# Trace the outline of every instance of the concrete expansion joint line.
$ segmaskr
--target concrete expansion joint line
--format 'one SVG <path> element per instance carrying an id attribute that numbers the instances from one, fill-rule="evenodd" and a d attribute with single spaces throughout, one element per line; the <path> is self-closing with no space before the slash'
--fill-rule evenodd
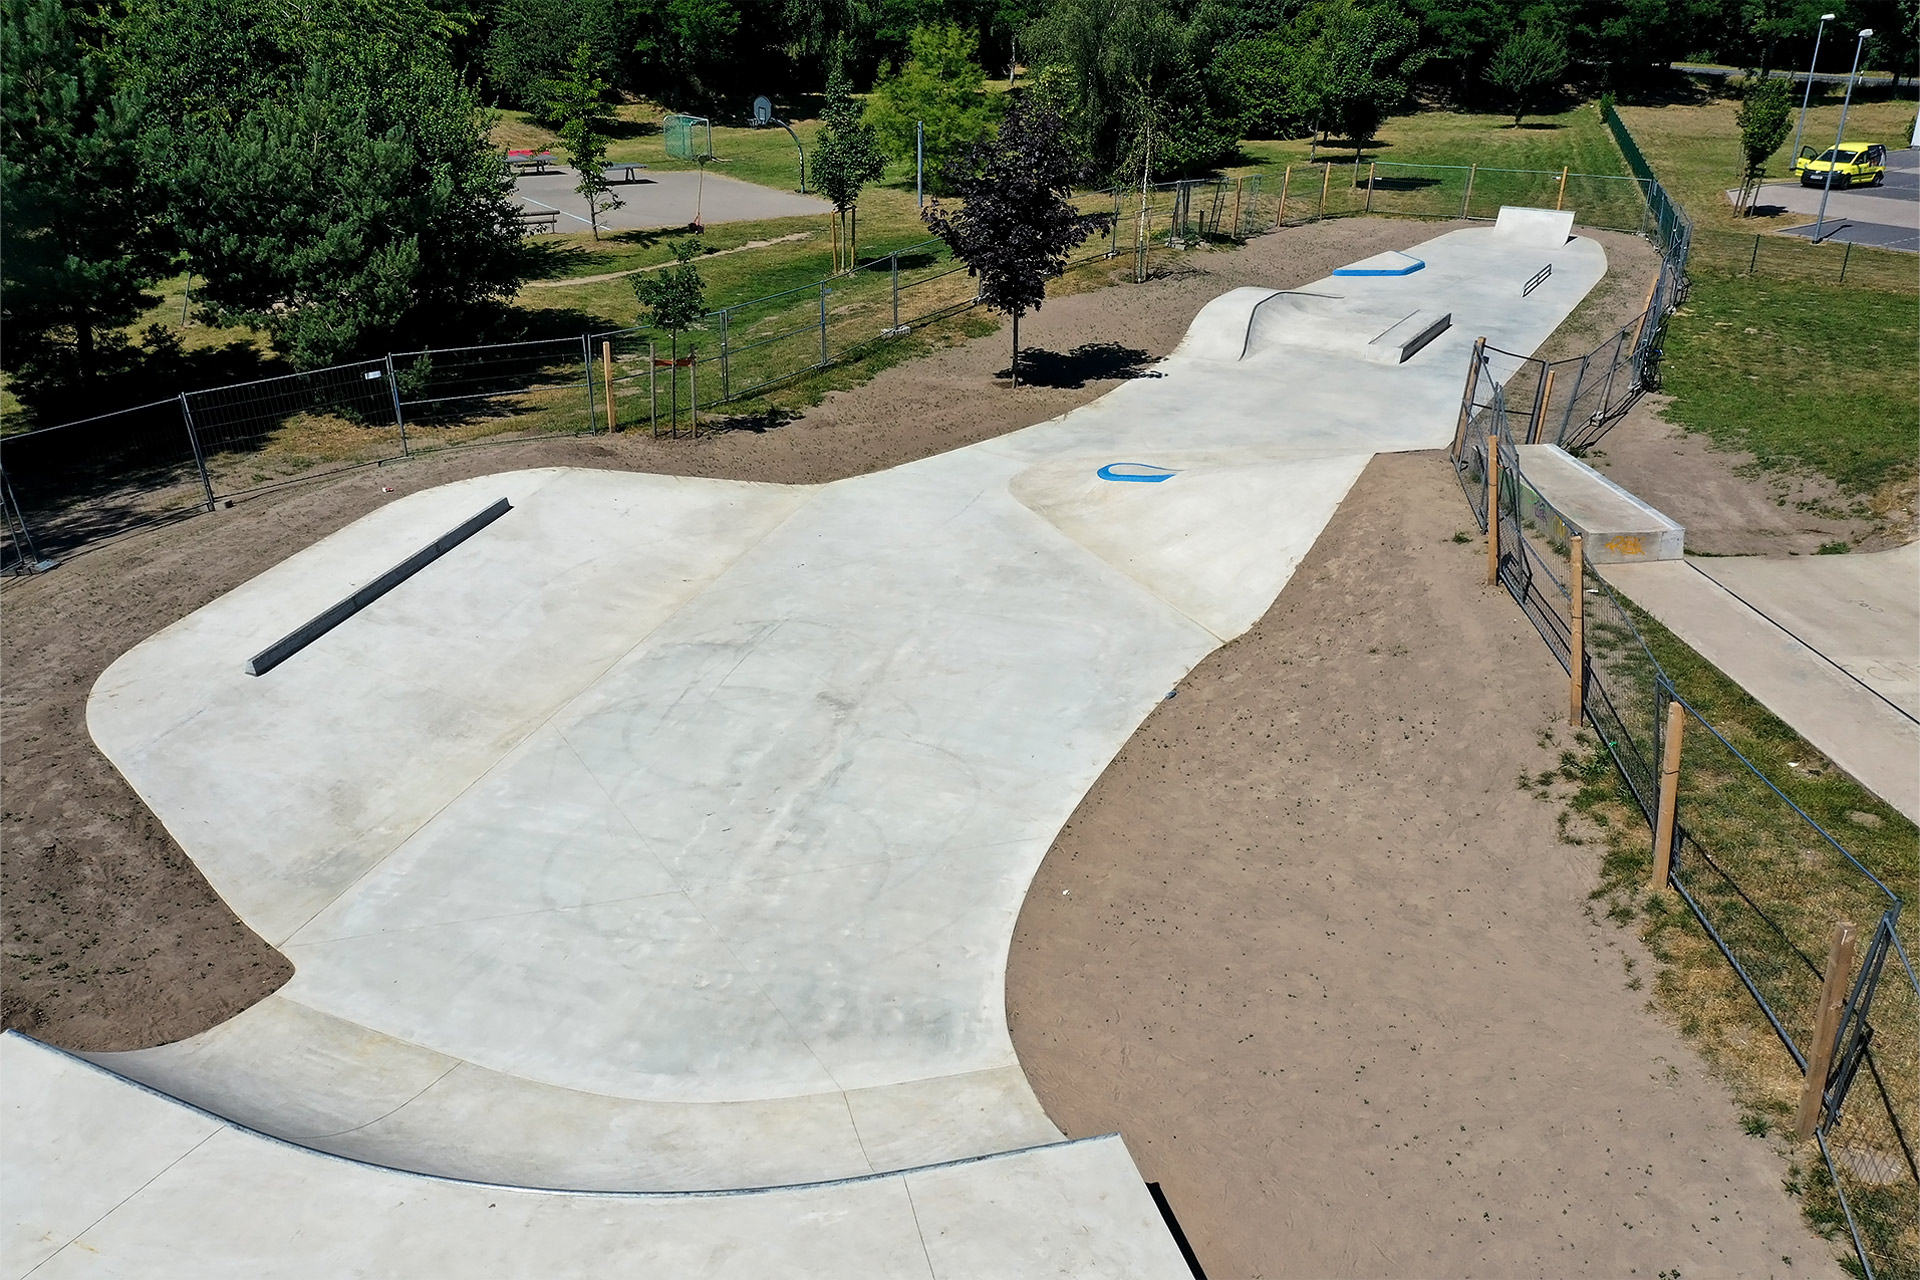
<path id="1" fill-rule="evenodd" d="M 340 1138 L 378 1124 L 401 1111 L 436 1086 L 465 1062 L 457 1059 L 443 1071 L 414 1093 L 385 1112 L 362 1123 L 336 1132 L 312 1135 L 305 1141 L 318 1141 Z"/>
<path id="2" fill-rule="evenodd" d="M 701 592 L 693 592 L 660 618 L 630 645 L 591 674 L 588 680 L 500 753 L 487 768 L 478 771 L 470 782 L 392 844 L 338 892 L 321 904 L 311 915 L 270 944 L 282 951 L 290 940 L 384 866 L 385 862 L 460 800 L 488 779 L 514 751 L 545 729 L 599 685 L 601 680 L 701 597 Z M 815 492 L 742 549 L 727 567 L 714 576 L 715 580 L 744 559 L 817 499 L 819 486 L 814 486 Z"/>
<path id="3" fill-rule="evenodd" d="M 909 1179 L 904 1172 L 901 1176 L 901 1184 L 906 1197 L 923 1253 L 923 1259 L 926 1263 L 930 1280 L 937 1280 L 923 1228 L 918 1217 L 917 1206 L 914 1201 Z"/>
<path id="4" fill-rule="evenodd" d="M 140 1194 L 222 1132 L 226 1122 L 209 1115 L 217 1124 L 211 1131 L 123 1197 L 77 1232 L 46 1258 L 22 1275 L 22 1280 L 36 1272 L 62 1254 L 76 1242 L 98 1226 L 136 1196 Z"/>
<path id="5" fill-rule="evenodd" d="M 1920 726 L 1920 721 L 1855 675 L 1845 667 L 1805 639 L 1793 633 L 1731 588 L 1699 567 L 1696 563 L 1689 561 L 1688 565 L 1788 638 L 1833 667 L 1837 671 L 1908 721 Z"/>

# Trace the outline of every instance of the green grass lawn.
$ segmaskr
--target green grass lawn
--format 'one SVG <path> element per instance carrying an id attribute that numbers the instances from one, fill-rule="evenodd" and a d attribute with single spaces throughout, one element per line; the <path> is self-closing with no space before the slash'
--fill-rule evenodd
<path id="1" fill-rule="evenodd" d="M 1738 187 L 1743 163 L 1738 144 L 1737 102 L 1724 99 L 1700 104 L 1651 107 L 1620 106 L 1617 110 L 1663 183 L 1687 210 L 1698 227 L 1751 232 L 1801 224 L 1811 219 L 1793 213 L 1768 217 L 1736 217 L 1726 192 Z M 1892 148 L 1903 146 L 1913 123 L 1915 104 L 1909 100 L 1853 103 L 1848 115 L 1848 139 L 1880 142 Z M 1839 120 L 1840 104 L 1837 99 L 1818 100 L 1807 113 L 1803 143 L 1820 149 L 1831 145 Z M 1783 179 L 1791 172 L 1792 135 L 1765 165 L 1770 178 Z"/>
<path id="2" fill-rule="evenodd" d="M 1784 282 L 1758 277 L 1735 279 L 1709 277 L 1696 280 L 1688 303 L 1670 322 L 1662 389 L 1675 397 L 1668 416 L 1726 446 L 1749 450 L 1765 468 L 1788 470 L 1804 467 L 1828 476 L 1848 494 L 1863 497 L 1914 472 L 1916 405 L 1913 358 L 1920 345 L 1920 318 L 1911 296 Z"/>

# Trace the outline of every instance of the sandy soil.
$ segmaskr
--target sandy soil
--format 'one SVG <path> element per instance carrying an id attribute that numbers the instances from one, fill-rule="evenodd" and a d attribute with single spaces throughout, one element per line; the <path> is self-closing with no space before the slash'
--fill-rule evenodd
<path id="1" fill-rule="evenodd" d="M 1821 475 L 1762 471 L 1750 453 L 1718 447 L 1706 436 L 1672 424 L 1662 416 L 1668 397 L 1648 394 L 1587 455 L 1588 461 L 1615 481 L 1685 526 L 1687 552 L 1710 555 L 1806 555 L 1831 542 L 1848 542 L 1857 550 L 1876 550 L 1910 541 L 1913 535 L 1912 497 L 1889 494 L 1888 510 L 1875 519 L 1852 515 L 1857 504 Z"/>
<path id="2" fill-rule="evenodd" d="M 1294 285 L 1320 278 L 1336 266 L 1438 233 L 1437 228 L 1391 220 L 1342 220 L 1263 237 L 1236 251 L 1191 254 L 1159 264 L 1162 275 L 1143 286 L 1087 291 L 1055 299 L 1022 323 L 1027 384 L 1015 390 L 993 379 L 1009 363 L 1005 331 L 898 366 L 775 430 L 725 432 L 693 443 L 624 435 L 481 447 L 348 473 L 95 548 L 46 575 L 7 583 L 0 626 L 0 725 L 0 902 L 6 926 L 0 961 L 0 1014 L 6 1023 L 68 1048 L 109 1050 L 164 1044 L 221 1022 L 281 984 L 291 973 L 286 961 L 238 922 L 92 742 L 85 729 L 85 700 L 100 671 L 134 644 L 329 533 L 398 496 L 467 476 L 525 467 L 569 465 L 798 483 L 820 482 L 881 469 L 1045 420 L 1096 397 L 1173 348 L 1204 301 L 1240 284 Z"/>
<path id="3" fill-rule="evenodd" d="M 1016 928 L 1007 999 L 1016 1049 L 1051 1117 L 1071 1136 L 1121 1131 L 1147 1179 L 1159 1182 L 1210 1277 L 1830 1275 L 1830 1250 L 1803 1226 L 1770 1146 L 1741 1136 L 1733 1104 L 1636 990 L 1651 963 L 1634 937 L 1591 913 L 1597 853 L 1559 840 L 1552 809 L 1518 788 L 1518 775 L 1550 769 L 1565 741 L 1565 676 L 1505 593 L 1485 586 L 1482 543 L 1452 541 L 1471 522 L 1445 457 L 1417 453 L 1376 458 L 1264 620 L 1203 664 L 1149 718 L 1087 796 L 1044 863 Z"/>

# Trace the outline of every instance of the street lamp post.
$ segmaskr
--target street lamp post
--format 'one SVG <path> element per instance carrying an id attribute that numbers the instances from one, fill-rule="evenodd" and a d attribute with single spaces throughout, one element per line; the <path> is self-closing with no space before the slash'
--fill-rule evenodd
<path id="1" fill-rule="evenodd" d="M 1847 115 L 1850 108 L 1850 97 L 1858 71 L 1865 43 L 1874 33 L 1873 28 L 1864 28 L 1858 33 L 1855 55 L 1843 98 L 1843 105 L 1832 158 L 1829 164 L 1812 242 L 1818 244 L 1824 239 L 1824 220 L 1832 185 L 1834 172 L 1839 162 L 1840 147 L 1844 139 Z"/>
<path id="2" fill-rule="evenodd" d="M 1803 95 L 1803 102 L 1796 128 L 1793 144 L 1792 155 L 1797 163 L 1805 116 L 1810 100 L 1810 94 L 1817 66 L 1817 61 L 1825 24 L 1837 16 L 1832 13 L 1827 13 L 1820 16 L 1812 58 L 1809 65 L 1807 81 Z"/>

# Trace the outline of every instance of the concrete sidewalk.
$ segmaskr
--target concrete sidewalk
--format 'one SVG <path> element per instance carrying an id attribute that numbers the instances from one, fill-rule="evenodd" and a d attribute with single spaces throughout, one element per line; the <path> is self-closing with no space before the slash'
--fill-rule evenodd
<path id="1" fill-rule="evenodd" d="M 1920 687 L 1920 544 L 1878 554 L 1781 560 L 1742 557 L 1597 567 L 1603 576 L 1881 799 L 1920 822 Z"/>

